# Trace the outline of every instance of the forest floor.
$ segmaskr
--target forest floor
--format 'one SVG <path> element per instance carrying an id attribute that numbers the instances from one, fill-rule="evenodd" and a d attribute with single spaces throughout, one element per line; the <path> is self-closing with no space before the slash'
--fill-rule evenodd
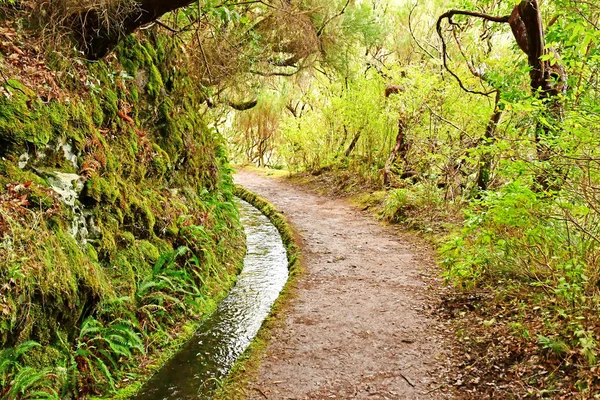
<path id="1" fill-rule="evenodd" d="M 271 201 L 287 216 L 302 238 L 302 253 L 306 271 L 297 282 L 297 294 L 279 327 L 275 327 L 260 366 L 250 398 L 263 399 L 439 399 L 450 398 L 452 390 L 447 386 L 448 346 L 445 342 L 449 337 L 446 329 L 435 317 L 435 300 L 440 284 L 431 248 L 413 234 L 402 231 L 398 228 L 382 226 L 370 213 L 361 210 L 344 199 L 321 196 L 304 187 L 279 178 L 267 177 L 254 172 L 240 171 L 235 177 L 235 182 Z"/>

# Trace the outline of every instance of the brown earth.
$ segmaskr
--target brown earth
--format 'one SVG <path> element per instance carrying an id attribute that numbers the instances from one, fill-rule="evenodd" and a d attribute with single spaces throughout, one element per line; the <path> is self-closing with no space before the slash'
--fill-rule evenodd
<path id="1" fill-rule="evenodd" d="M 305 188 L 280 179 L 270 178 L 246 171 L 240 171 L 235 177 L 236 182 L 273 202 L 288 218 L 298 231 L 304 242 L 302 251 L 306 272 L 298 281 L 298 295 L 290 307 L 281 327 L 275 329 L 258 372 L 258 379 L 253 386 L 255 390 L 250 399 L 450 399 L 443 370 L 447 362 L 443 328 L 430 314 L 433 302 L 427 297 L 433 294 L 428 288 L 439 284 L 433 277 L 437 275 L 430 250 L 410 235 L 378 224 L 372 216 L 358 209 L 342 199 L 334 199 L 311 193 Z"/>

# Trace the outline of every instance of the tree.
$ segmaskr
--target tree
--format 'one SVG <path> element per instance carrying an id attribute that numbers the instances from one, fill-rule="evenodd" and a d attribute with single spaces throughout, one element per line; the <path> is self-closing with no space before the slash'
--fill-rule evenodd
<path id="1" fill-rule="evenodd" d="M 530 68 L 530 84 L 533 95 L 545 104 L 545 113 L 538 121 L 535 131 L 535 137 L 539 161 L 544 162 L 549 161 L 552 149 L 545 142 L 552 134 L 553 125 L 552 121 L 557 121 L 562 113 L 562 104 L 558 95 L 566 90 L 566 83 L 565 70 L 558 60 L 558 55 L 554 49 L 545 48 L 544 32 L 539 3 L 535 0 L 525 0 L 514 7 L 511 14 L 499 17 L 477 12 L 462 10 L 450 10 L 441 15 L 437 20 L 436 29 L 442 42 L 442 54 L 444 66 L 457 81 L 462 89 L 470 93 L 488 95 L 496 91 L 484 92 L 468 89 L 456 74 L 449 69 L 447 61 L 447 46 L 442 33 L 442 22 L 445 18 L 453 25 L 452 18 L 456 15 L 461 15 L 478 18 L 497 23 L 508 23 L 519 48 L 527 55 Z M 496 102 L 496 108 L 486 131 L 486 136 L 490 137 L 500 117 L 498 113 L 498 102 Z M 537 180 L 542 189 L 547 190 L 550 186 L 549 177 L 541 173 Z M 479 184 L 486 187 L 485 175 L 480 172 Z M 487 164 L 489 160 L 483 160 Z"/>
<path id="2" fill-rule="evenodd" d="M 167 13 L 192 4 L 196 0 L 149 0 L 135 1 L 130 4 L 126 3 L 127 0 L 123 0 L 109 7 L 122 7 L 125 11 L 118 22 L 107 24 L 104 14 L 106 10 L 99 8 L 91 8 L 80 12 L 74 16 L 77 25 L 76 32 L 81 48 L 88 59 L 93 60 L 99 60 L 112 51 L 125 36 L 132 33 L 140 27 L 157 20 Z"/>

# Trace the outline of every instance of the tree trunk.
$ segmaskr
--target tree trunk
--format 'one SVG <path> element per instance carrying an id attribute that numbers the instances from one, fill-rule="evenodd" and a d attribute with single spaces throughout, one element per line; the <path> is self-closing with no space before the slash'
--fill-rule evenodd
<path id="1" fill-rule="evenodd" d="M 106 21 L 105 10 L 93 8 L 75 16 L 79 28 L 75 30 L 81 49 L 89 60 L 99 60 L 111 52 L 125 36 L 132 33 L 140 27 L 156 20 L 168 12 L 187 6 L 195 2 L 197 0 L 141 0 L 132 7 L 125 7 L 128 11 L 117 21 Z"/>
<path id="2" fill-rule="evenodd" d="M 552 122 L 560 120 L 563 110 L 563 106 L 557 95 L 566 89 L 566 73 L 563 66 L 558 62 L 553 65 L 549 62 L 540 58 L 549 52 L 556 52 L 552 49 L 545 50 L 543 26 L 537 0 L 523 1 L 515 7 L 509 21 L 514 36 L 519 46 L 528 55 L 528 62 L 531 67 L 530 73 L 531 87 L 533 95 L 541 100 L 547 100 L 546 111 L 542 114 L 547 122 L 538 121 L 535 131 L 535 139 L 538 158 L 539 162 L 546 162 L 550 160 L 552 149 L 545 143 L 545 139 L 549 138 L 553 135 Z M 543 171 L 537 176 L 536 181 L 540 188 L 545 191 L 551 187 L 551 181 L 561 173 L 557 170 L 551 169 L 546 175 Z"/>
<path id="3" fill-rule="evenodd" d="M 538 0 L 524 0 L 514 7 L 510 16 L 497 17 L 481 13 L 461 10 L 450 10 L 439 17 L 436 25 L 436 29 L 442 42 L 442 53 L 444 66 L 464 90 L 470 93 L 488 95 L 493 92 L 486 93 L 467 89 L 457 75 L 450 70 L 447 64 L 447 47 L 442 34 L 441 21 L 446 18 L 452 23 L 451 18 L 455 15 L 465 15 L 499 23 L 509 23 L 513 34 L 518 45 L 528 58 L 528 63 L 531 68 L 530 73 L 530 82 L 533 95 L 537 98 L 544 101 L 546 109 L 543 117 L 547 122 L 542 123 L 542 118 L 538 119 L 535 136 L 538 160 L 543 163 L 549 161 L 553 150 L 545 141 L 553 135 L 553 122 L 561 120 L 563 110 L 563 105 L 558 94 L 565 91 L 567 83 L 565 70 L 559 62 L 554 63 L 547 60 L 541 58 L 551 52 L 557 54 L 554 50 L 545 48 L 543 27 Z M 546 190 L 550 188 L 550 181 L 560 175 L 560 171 L 551 167 L 547 174 L 540 174 L 536 179 L 541 189 Z"/>
<path id="4" fill-rule="evenodd" d="M 487 190 L 491 173 L 492 155 L 486 148 L 480 159 L 480 166 L 477 178 L 477 186 L 480 191 L 484 191 Z M 504 109 L 500 104 L 500 93 L 499 89 L 496 93 L 494 111 L 487 125 L 484 136 L 484 140 L 488 145 L 495 136 L 496 129 Z"/>
<path id="5" fill-rule="evenodd" d="M 352 152 L 354 149 L 360 137 L 360 131 L 357 133 L 356 133 L 351 142 L 345 153 L 345 157 L 349 157 Z"/>
<path id="6" fill-rule="evenodd" d="M 398 121 L 398 133 L 396 138 L 396 142 L 394 147 L 391 151 L 387 161 L 384 168 L 384 186 L 390 186 L 392 173 L 391 169 L 399 156 L 403 161 L 404 168 L 405 166 L 406 168 L 407 160 L 406 160 L 408 149 L 405 132 L 406 128 L 406 122 L 405 117 L 401 115 Z"/>
<path id="7" fill-rule="evenodd" d="M 348 133 L 346 125 L 344 123 L 343 128 L 344 134 L 342 139 L 339 144 L 338 153 L 338 154 L 342 152 L 348 135 Z"/>

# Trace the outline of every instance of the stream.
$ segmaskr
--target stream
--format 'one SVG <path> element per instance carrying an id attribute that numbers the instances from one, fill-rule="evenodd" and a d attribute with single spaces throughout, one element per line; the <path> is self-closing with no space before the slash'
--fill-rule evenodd
<path id="1" fill-rule="evenodd" d="M 288 265 L 286 252 L 278 230 L 259 210 L 242 200 L 237 200 L 247 239 L 247 251 L 244 261 L 244 265 L 235 285 L 213 314 L 206 319 L 195 334 L 169 362 L 155 373 L 134 399 L 141 400 L 187 399 L 210 399 L 212 393 L 222 379 L 226 377 L 234 363 L 252 341 L 288 279 Z"/>

